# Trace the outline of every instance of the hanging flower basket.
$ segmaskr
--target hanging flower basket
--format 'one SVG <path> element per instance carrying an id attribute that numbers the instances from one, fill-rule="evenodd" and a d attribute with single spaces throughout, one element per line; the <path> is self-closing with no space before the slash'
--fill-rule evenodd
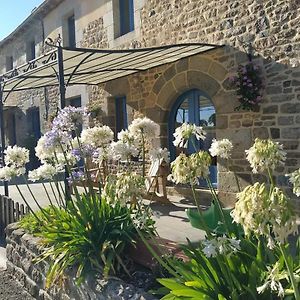
<path id="1" fill-rule="evenodd" d="M 259 105 L 262 100 L 263 88 L 264 88 L 263 83 L 261 76 L 261 71 L 260 67 L 256 65 L 251 61 L 244 65 L 239 65 L 236 76 L 231 79 L 234 86 L 237 90 L 236 91 L 240 105 L 234 109 L 239 110 L 258 111 Z"/>

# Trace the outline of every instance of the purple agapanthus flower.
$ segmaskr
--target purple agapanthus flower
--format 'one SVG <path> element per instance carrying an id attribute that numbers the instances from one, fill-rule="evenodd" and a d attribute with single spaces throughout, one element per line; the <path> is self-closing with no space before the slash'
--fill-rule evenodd
<path id="1" fill-rule="evenodd" d="M 73 149 L 71 152 L 72 155 L 75 156 L 78 161 L 83 158 L 93 158 L 94 154 L 95 154 L 96 150 L 92 145 L 82 145 L 82 147 L 80 149 L 78 148 Z"/>
<path id="2" fill-rule="evenodd" d="M 83 171 L 79 170 L 80 171 L 74 171 L 72 172 L 70 178 L 69 176 L 68 181 L 70 184 L 76 181 L 81 181 L 85 179 L 85 176 Z"/>
<path id="3" fill-rule="evenodd" d="M 83 122 L 83 118 L 88 115 L 86 108 L 82 108 L 80 107 L 78 108 L 70 106 L 67 106 L 58 113 L 57 117 L 53 120 L 52 125 L 52 129 L 57 129 L 65 131 L 70 131 L 75 130 L 80 126 L 81 126 Z"/>
<path id="4" fill-rule="evenodd" d="M 53 129 L 45 133 L 45 146 L 48 147 L 58 147 L 61 145 L 67 144 L 71 139 L 72 138 L 70 134 L 67 132 L 55 129 Z"/>

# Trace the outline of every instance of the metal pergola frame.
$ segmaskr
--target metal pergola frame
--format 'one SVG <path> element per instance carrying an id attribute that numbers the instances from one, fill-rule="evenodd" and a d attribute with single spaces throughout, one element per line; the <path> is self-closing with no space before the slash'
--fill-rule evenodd
<path id="1" fill-rule="evenodd" d="M 66 87 L 73 85 L 96 85 L 120 78 L 166 64 L 178 61 L 178 60 L 219 48 L 224 46 L 200 43 L 187 43 L 148 48 L 123 49 L 119 50 L 109 49 L 74 48 L 62 47 L 60 36 L 56 46 L 50 38 L 45 43 L 53 49 L 42 56 L 35 59 L 4 74 L 0 75 L 0 115 L 1 149 L 1 156 L 3 167 L 4 163 L 5 137 L 3 107 L 4 103 L 12 92 L 21 91 L 39 88 L 58 86 L 60 95 L 60 106 L 64 109 L 66 102 Z M 8 196 L 8 183 L 4 181 L 4 187 L 5 195 Z"/>

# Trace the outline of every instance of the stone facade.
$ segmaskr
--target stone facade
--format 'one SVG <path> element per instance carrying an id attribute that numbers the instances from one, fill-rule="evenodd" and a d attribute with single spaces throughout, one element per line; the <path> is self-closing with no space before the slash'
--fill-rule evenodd
<path id="1" fill-rule="evenodd" d="M 45 289 L 46 274 L 49 268 L 48 262 L 43 261 L 38 263 L 34 261 L 41 253 L 40 239 L 25 233 L 25 231 L 19 228 L 17 224 L 11 224 L 6 228 L 7 240 L 7 266 L 8 270 L 15 278 L 35 299 L 42 300 L 80 300 L 84 299 L 107 300 L 155 300 L 155 298 L 141 290 L 116 278 L 105 280 L 100 278 L 95 281 L 91 279 L 86 281 L 79 286 L 75 284 L 72 273 L 65 276 L 63 288 L 53 283 L 49 288 Z"/>
<path id="2" fill-rule="evenodd" d="M 76 20 L 76 44 L 83 47 L 118 48 L 149 47 L 176 43 L 197 42 L 226 45 L 221 48 L 143 72 L 125 77 L 96 87 L 83 87 L 71 93 L 72 87 L 68 88 L 70 95 L 80 94 L 85 99 L 82 103 L 97 102 L 101 108 L 101 121 L 115 128 L 115 97 L 125 95 L 131 111 L 129 118 L 142 114 L 154 120 L 161 128 L 161 145 L 169 146 L 168 122 L 171 109 L 177 98 L 183 93 L 191 89 L 199 89 L 208 95 L 215 107 L 217 116 L 217 138 L 227 137 L 233 140 L 235 148 L 230 164 L 220 160 L 218 164 L 218 188 L 224 202 L 230 205 L 235 198 L 236 187 L 234 170 L 237 174 L 242 187 L 254 180 L 265 180 L 263 176 L 253 175 L 245 158 L 245 149 L 249 148 L 255 138 L 271 138 L 283 144 L 288 154 L 286 164 L 276 170 L 276 178 L 278 183 L 290 191 L 285 175 L 300 166 L 300 116 L 300 35 L 297 29 L 300 19 L 300 0 L 247 0 L 243 1 L 225 0 L 221 2 L 217 0 L 134 0 L 134 12 L 135 30 L 123 36 L 116 36 L 116 1 L 77 1 L 64 0 L 53 10 L 44 16 L 45 35 L 55 38 L 58 33 L 64 34 L 63 25 L 60 19 L 70 11 L 74 12 Z M 252 52 L 255 63 L 261 67 L 265 87 L 262 104 L 257 112 L 234 111 L 238 103 L 236 94 L 229 83 L 229 77 L 235 74 L 238 65 L 247 62 L 248 43 L 252 45 Z M 300 209 L 298 200 L 295 208 Z M 55 104 L 56 95 L 51 100 Z"/>

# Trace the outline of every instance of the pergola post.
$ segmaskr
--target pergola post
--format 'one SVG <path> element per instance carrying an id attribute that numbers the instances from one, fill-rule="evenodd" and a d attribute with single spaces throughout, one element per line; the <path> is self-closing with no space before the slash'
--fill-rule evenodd
<path id="1" fill-rule="evenodd" d="M 58 63 L 58 75 L 59 83 L 60 101 L 60 106 L 62 110 L 66 105 L 66 102 L 65 97 L 66 89 L 64 77 L 64 67 L 63 54 L 63 50 L 61 46 L 60 45 L 57 47 Z"/>
<path id="2" fill-rule="evenodd" d="M 4 151 L 6 146 L 5 143 L 5 136 L 4 123 L 4 119 L 3 100 L 3 88 L 1 82 L 0 85 L 0 124 L 1 142 L 1 155 L 2 167 L 6 166 L 5 165 L 4 158 Z M 3 181 L 4 185 L 4 192 L 5 196 L 9 196 L 8 186 L 8 182 L 7 181 Z"/>
<path id="3" fill-rule="evenodd" d="M 63 54 L 63 50 L 60 44 L 60 42 L 57 48 L 58 62 L 57 60 L 58 66 L 58 77 L 59 81 L 60 101 L 60 108 L 63 109 L 66 105 L 66 101 L 65 96 L 66 92 L 66 88 L 64 76 L 64 67 Z M 68 181 L 69 174 L 66 166 L 65 168 L 64 182 L 65 188 L 65 197 L 67 202 L 70 198 L 71 196 L 70 187 Z"/>

